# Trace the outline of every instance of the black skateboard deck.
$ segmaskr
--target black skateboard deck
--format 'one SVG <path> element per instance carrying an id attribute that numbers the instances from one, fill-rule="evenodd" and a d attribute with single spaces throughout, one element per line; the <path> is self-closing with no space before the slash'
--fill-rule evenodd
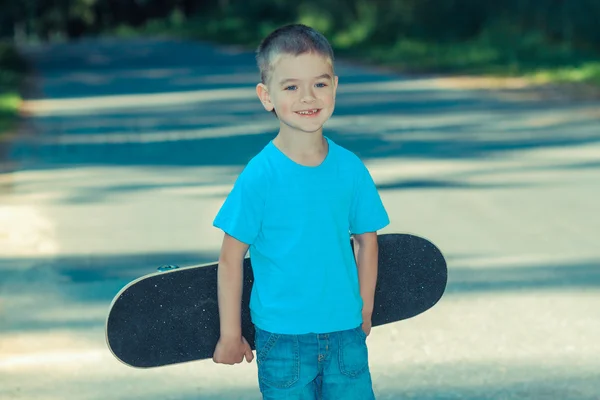
<path id="1" fill-rule="evenodd" d="M 180 268 L 168 266 L 162 272 L 151 273 L 128 284 L 116 295 L 111 305 L 106 325 L 106 339 L 109 348 L 116 358 L 130 366 L 138 368 L 148 368 L 212 358 L 220 332 L 217 293 L 217 263 Z M 379 266 L 372 323 L 373 327 L 410 318 L 425 312 L 437 303 L 445 291 L 447 280 L 447 268 L 445 259 L 439 249 L 425 238 L 407 234 L 379 234 L 378 238 L 379 250 Z M 244 279 L 242 299 L 242 333 L 254 351 L 254 327 L 250 318 L 249 302 L 253 280 L 250 258 L 245 258 L 244 263 Z"/>

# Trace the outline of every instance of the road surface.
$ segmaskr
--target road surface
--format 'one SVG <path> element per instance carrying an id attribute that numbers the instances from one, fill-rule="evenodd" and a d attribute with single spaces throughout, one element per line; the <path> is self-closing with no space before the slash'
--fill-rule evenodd
<path id="1" fill-rule="evenodd" d="M 0 177 L 0 398 L 10 400 L 259 399 L 255 363 L 225 366 L 206 361 L 150 370 L 131 369 L 113 358 L 105 344 L 104 324 L 111 299 L 124 284 L 166 263 L 188 265 L 216 260 L 222 235 L 210 223 L 245 163 L 277 133 L 277 120 L 263 110 L 253 90 L 258 76 L 251 52 L 177 40 L 141 39 L 93 39 L 26 49 L 38 70 L 39 91 L 23 105 L 30 116 L 20 137 L 8 153 L 15 170 Z M 414 319 L 375 328 L 368 339 L 374 386 L 378 399 L 600 399 L 600 205 L 600 102 L 533 101 L 514 91 L 486 91 L 452 88 L 433 78 L 412 79 L 383 71 L 340 63 L 336 71 L 341 78 L 335 114 L 326 127 L 326 134 L 364 159 L 378 185 L 392 222 L 383 232 L 409 232 L 427 237 L 441 248 L 449 262 L 449 290 L 435 308 Z"/>

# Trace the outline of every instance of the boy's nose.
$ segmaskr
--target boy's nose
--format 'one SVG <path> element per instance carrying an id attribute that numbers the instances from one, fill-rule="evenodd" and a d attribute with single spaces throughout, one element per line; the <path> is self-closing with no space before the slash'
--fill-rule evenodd
<path id="1" fill-rule="evenodd" d="M 315 101 L 315 97 L 314 92 L 312 86 L 308 85 L 304 86 L 300 89 L 302 90 L 301 97 L 301 101 L 305 103 L 310 103 Z"/>
<path id="2" fill-rule="evenodd" d="M 301 99 L 302 102 L 307 103 L 311 103 L 315 101 L 315 97 L 312 91 L 308 91 L 304 93 Z"/>

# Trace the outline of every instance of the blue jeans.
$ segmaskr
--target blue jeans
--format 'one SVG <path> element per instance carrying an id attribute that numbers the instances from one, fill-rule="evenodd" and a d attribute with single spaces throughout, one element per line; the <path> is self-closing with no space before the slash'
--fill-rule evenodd
<path id="1" fill-rule="evenodd" d="M 283 399 L 312 400 L 317 399 L 330 400 L 351 400 L 355 399 L 366 400 L 375 399 L 368 362 L 367 337 L 361 326 L 353 329 L 325 334 L 307 334 L 295 335 L 270 333 L 256 327 L 255 343 L 257 358 L 259 387 L 264 399 L 276 400 Z"/>

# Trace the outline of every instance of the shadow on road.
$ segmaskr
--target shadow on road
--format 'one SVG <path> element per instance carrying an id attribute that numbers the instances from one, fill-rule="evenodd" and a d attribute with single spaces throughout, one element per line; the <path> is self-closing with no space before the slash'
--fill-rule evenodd
<path id="1" fill-rule="evenodd" d="M 218 253 L 170 253 L 105 256 L 99 255 L 60 257 L 52 259 L 42 258 L 0 258 L 0 273 L 3 278 L 0 290 L 6 298 L 28 299 L 26 305 L 17 300 L 6 304 L 11 307 L 22 307 L 20 312 L 4 309 L 5 316 L 12 316 L 13 321 L 4 327 L 10 331 L 19 330 L 31 331 L 58 328 L 75 329 L 89 327 L 102 328 L 109 304 L 120 289 L 133 280 L 147 274 L 156 272 L 159 266 L 169 264 L 182 267 L 216 262 Z M 444 298 L 469 295 L 509 292 L 568 291 L 590 289 L 600 289 L 600 261 L 550 265 L 543 264 L 533 265 L 503 266 L 480 268 L 465 267 L 457 263 L 450 264 L 448 285 Z M 62 309 L 66 303 L 73 309 L 101 309 L 101 313 L 96 319 L 82 312 L 79 319 L 66 309 Z M 54 316 L 48 320 L 44 315 L 47 310 Z"/>
<path id="2" fill-rule="evenodd" d="M 232 51 L 184 41 L 107 41 L 60 45 L 28 50 L 43 77 L 40 103 L 28 106 L 34 111 L 30 129 L 39 133 L 14 144 L 10 154 L 25 169 L 69 168 L 76 166 L 243 166 L 274 136 L 278 128 L 277 120 L 263 110 L 254 92 L 258 77 L 252 53 Z M 326 132 L 335 141 L 353 151 L 365 160 L 399 158 L 478 159 L 521 150 L 568 147 L 600 142 L 600 131 L 596 128 L 600 113 L 581 104 L 558 104 L 509 100 L 472 90 L 453 90 L 436 86 L 432 80 L 407 80 L 395 75 L 368 71 L 341 63 L 338 69 L 340 80 L 336 110 Z"/>

